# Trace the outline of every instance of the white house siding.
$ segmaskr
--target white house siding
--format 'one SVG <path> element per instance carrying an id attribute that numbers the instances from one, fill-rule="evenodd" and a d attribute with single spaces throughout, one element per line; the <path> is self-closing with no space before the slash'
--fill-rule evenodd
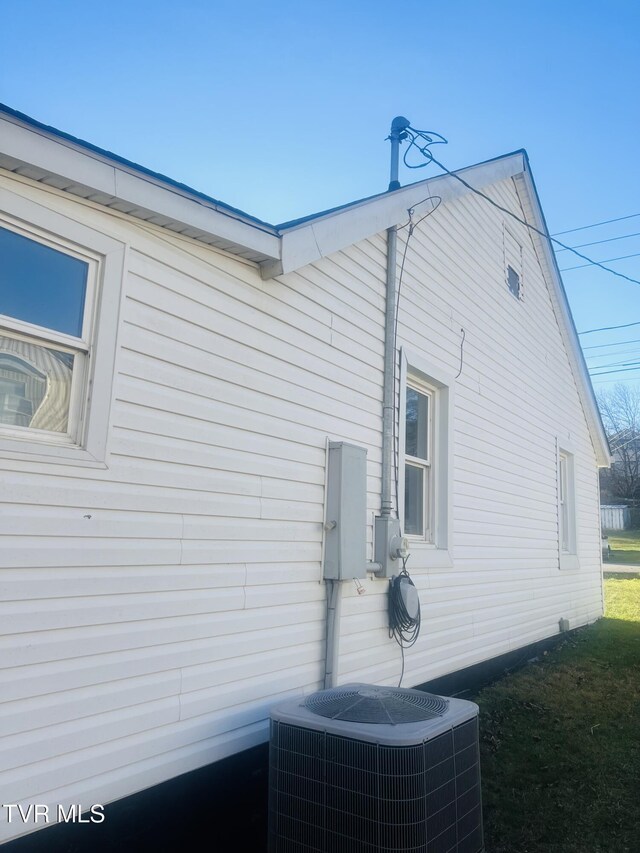
<path id="1" fill-rule="evenodd" d="M 0 786 L 5 801 L 31 803 L 108 802 L 265 740 L 269 706 L 276 698 L 318 688 L 323 667 L 324 587 L 320 581 L 326 437 L 337 437 L 368 446 L 371 514 L 379 494 L 383 292 L 362 284 L 370 264 L 364 248 L 280 281 L 263 282 L 257 267 L 20 180 L 4 178 L 1 186 L 129 244 L 107 470 L 4 457 L 0 510 L 2 618 L 0 696 Z M 1 840 L 25 830 L 24 825 L 2 825 Z"/>
<path id="2" fill-rule="evenodd" d="M 108 802 L 265 740 L 267 709 L 278 697 L 316 689 L 321 684 L 325 603 L 320 580 L 326 438 L 350 441 L 368 448 L 369 557 L 373 516 L 379 509 L 385 246 L 382 234 L 278 280 L 262 281 L 255 266 L 21 179 L 3 177 L 0 185 L 129 245 L 107 469 L 3 457 L 3 496 L 0 504 L 2 632 L 0 639 L 0 789 L 16 803 Z M 399 341 L 456 374 L 459 366 L 461 326 L 466 330 L 463 371 L 456 383 L 453 569 L 425 569 L 415 547 L 408 565 L 421 594 L 424 630 L 408 656 L 405 684 L 418 683 L 556 633 L 560 616 L 584 624 L 601 613 L 597 484 L 591 443 L 543 280 L 525 232 L 524 302 L 518 304 L 503 284 L 502 215 L 477 198 L 464 198 L 438 210 L 416 230 L 407 255 L 400 307 Z M 386 633 L 386 580 L 368 580 L 364 596 L 344 584 L 340 678 L 395 683 L 399 674 L 399 650 Z M 581 569 L 559 572 L 556 497 L 556 440 L 569 440 L 575 459 Z M 511 181 L 493 189 L 499 202 L 519 210 Z M 15 823 L 0 827 L 0 841 L 25 830 Z"/>
<path id="3" fill-rule="evenodd" d="M 523 300 L 518 302 L 506 288 L 502 235 L 504 215 L 477 196 L 467 196 L 440 208 L 418 227 L 408 247 L 401 291 L 398 342 L 455 376 L 461 367 L 461 328 L 465 331 L 462 371 L 455 383 L 453 523 L 453 568 L 425 569 L 424 550 L 414 544 L 408 567 L 421 594 L 422 630 L 417 644 L 407 653 L 404 685 L 420 683 L 557 633 L 559 618 L 567 618 L 572 628 L 592 621 L 602 614 L 598 485 L 594 450 L 547 289 L 526 227 L 509 218 L 508 225 L 523 247 Z M 364 597 L 349 588 L 343 611 L 341 679 L 398 682 L 401 650 L 386 637 L 385 584 L 374 582 Z M 557 445 L 574 453 L 579 570 L 559 570 L 557 494 Z M 487 191 L 496 202 L 523 216 L 513 182 L 507 179 Z M 407 230 L 400 232 L 399 257 L 403 257 Z M 372 635 L 372 620 L 379 630 Z"/>

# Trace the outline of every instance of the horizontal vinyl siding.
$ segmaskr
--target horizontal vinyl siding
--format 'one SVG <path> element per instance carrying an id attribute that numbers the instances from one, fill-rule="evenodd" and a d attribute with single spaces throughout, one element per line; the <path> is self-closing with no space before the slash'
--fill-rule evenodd
<path id="1" fill-rule="evenodd" d="M 10 802 L 105 802 L 264 741 L 269 707 L 278 698 L 318 689 L 323 671 L 325 591 L 320 581 L 326 437 L 367 446 L 369 516 L 379 507 L 380 467 L 383 277 L 365 247 L 279 281 L 263 282 L 256 267 L 184 243 L 21 184 L 20 191 L 129 245 L 106 471 L 63 464 L 6 459 L 0 511 L 0 729 L 0 783 Z M 0 840 L 26 829 L 1 823 Z"/>
<path id="2" fill-rule="evenodd" d="M 527 229 L 510 220 L 507 225 L 523 246 L 523 300 L 515 300 L 505 283 L 501 214 L 477 196 L 467 196 L 438 209 L 414 233 L 406 254 L 399 313 L 399 343 L 455 376 L 461 370 L 455 385 L 452 568 L 428 570 L 422 561 L 425 547 L 413 542 L 408 567 L 419 590 L 422 609 L 422 631 L 417 644 L 406 654 L 405 685 L 416 684 L 558 633 L 558 620 L 565 616 L 573 627 L 592 621 L 602 613 L 597 479 L 593 447 L 550 299 Z M 400 651 L 387 641 L 385 589 L 374 583 L 367 590 L 367 605 L 349 591 L 343 605 L 341 679 L 397 683 L 400 665 Z M 559 570 L 556 451 L 558 445 L 574 453 L 579 570 Z M 511 180 L 490 187 L 489 194 L 500 204 L 522 215 Z M 466 333 L 461 359 L 461 329 Z"/>
<path id="3" fill-rule="evenodd" d="M 323 673 L 325 592 L 320 583 L 326 439 L 349 441 L 367 448 L 367 544 L 372 559 L 372 530 L 380 499 L 385 239 L 381 234 L 277 280 L 263 281 L 253 265 L 27 184 L 5 181 L 30 198 L 129 245 L 106 470 L 17 457 L 3 460 L 4 491 L 0 501 L 0 729 L 0 782 L 12 802 L 108 802 L 258 743 L 266 738 L 268 709 L 278 698 L 317 690 Z M 399 342 L 455 375 L 460 368 L 460 329 L 465 328 L 464 361 L 455 387 L 452 569 L 426 569 L 415 545 L 408 565 L 420 593 L 424 621 L 420 641 L 408 654 L 404 684 L 415 684 L 556 633 L 561 615 L 581 624 L 596 617 L 601 609 L 597 493 L 593 453 L 560 336 L 528 235 L 512 228 L 525 247 L 524 301 L 513 300 L 504 283 L 501 215 L 477 198 L 465 198 L 441 207 L 416 229 L 407 253 L 400 304 Z M 386 634 L 386 581 L 368 578 L 362 596 L 350 582 L 343 585 L 339 679 L 397 683 L 401 664 L 398 647 Z M 558 571 L 555 440 L 575 454 L 581 568 L 571 572 Z M 497 202 L 519 211 L 511 181 L 492 188 Z M 0 840 L 25 829 L 0 824 Z"/>

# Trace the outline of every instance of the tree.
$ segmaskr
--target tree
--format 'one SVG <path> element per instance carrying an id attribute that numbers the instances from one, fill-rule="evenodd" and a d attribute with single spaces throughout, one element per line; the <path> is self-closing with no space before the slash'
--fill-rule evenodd
<path id="1" fill-rule="evenodd" d="M 601 490 L 606 500 L 640 501 L 640 386 L 630 386 L 619 384 L 598 394 L 598 402 L 611 449 L 612 461 L 611 469 L 601 469 Z"/>

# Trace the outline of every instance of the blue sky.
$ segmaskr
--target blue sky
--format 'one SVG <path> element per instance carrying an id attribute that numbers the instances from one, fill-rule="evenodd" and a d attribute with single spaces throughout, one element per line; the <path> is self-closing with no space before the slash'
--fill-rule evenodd
<path id="1" fill-rule="evenodd" d="M 282 221 L 385 190 L 388 180 L 388 129 L 394 115 L 406 115 L 414 126 L 438 131 L 450 141 L 437 156 L 452 169 L 526 147 L 551 232 L 640 212 L 638 85 L 640 81 L 640 5 L 636 2 L 464 2 L 314 2 L 130 2 L 88 3 L 23 0 L 3 6 L 3 46 L 0 58 L 0 100 L 36 118 L 184 182 L 270 222 Z M 640 287 L 594 269 L 567 271 L 564 279 L 578 330 L 640 320 Z M 640 232 L 639 217 L 561 237 L 574 245 Z M 640 236 L 580 249 L 598 260 L 640 252 Z M 582 337 L 585 346 L 640 338 L 640 326 Z M 640 257 L 611 263 L 618 270 L 640 280 Z M 620 361 L 614 347 L 585 353 L 606 355 L 592 363 Z M 400 175 L 403 184 L 436 172 L 426 169 Z M 606 378 L 640 380 L 640 371 Z M 578 265 L 561 253 L 561 267 Z M 633 360 L 634 344 L 619 347 Z"/>

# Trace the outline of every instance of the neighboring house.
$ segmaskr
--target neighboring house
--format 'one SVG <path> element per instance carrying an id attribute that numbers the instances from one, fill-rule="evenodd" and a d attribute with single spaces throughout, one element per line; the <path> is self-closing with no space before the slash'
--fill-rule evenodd
<path id="1" fill-rule="evenodd" d="M 0 766 L 3 797 L 13 803 L 107 803 L 265 741 L 269 706 L 282 697 L 317 690 L 324 681 L 326 597 L 322 576 L 327 439 L 366 447 L 366 559 L 373 561 L 374 517 L 380 515 L 387 228 L 407 224 L 411 208 L 415 225 L 404 260 L 394 360 L 398 366 L 394 419 L 398 445 L 398 484 L 390 468 L 391 491 L 411 553 L 407 566 L 419 591 L 423 617 L 420 639 L 406 654 L 405 687 L 420 684 L 558 634 L 560 618 L 575 628 L 603 613 L 597 467 L 608 464 L 607 444 L 553 255 L 544 239 L 449 176 L 437 177 L 278 228 L 4 108 L 0 114 L 0 452 L 2 467 Z M 360 565 L 343 585 L 336 680 L 396 684 L 400 674 L 400 650 L 387 634 L 387 582 Z M 467 181 L 540 230 L 546 228 L 525 153 L 518 152 L 460 171 Z M 34 824 L 3 822 L 0 840 L 30 831 Z M 409 228 L 398 231 L 397 276 Z"/>

